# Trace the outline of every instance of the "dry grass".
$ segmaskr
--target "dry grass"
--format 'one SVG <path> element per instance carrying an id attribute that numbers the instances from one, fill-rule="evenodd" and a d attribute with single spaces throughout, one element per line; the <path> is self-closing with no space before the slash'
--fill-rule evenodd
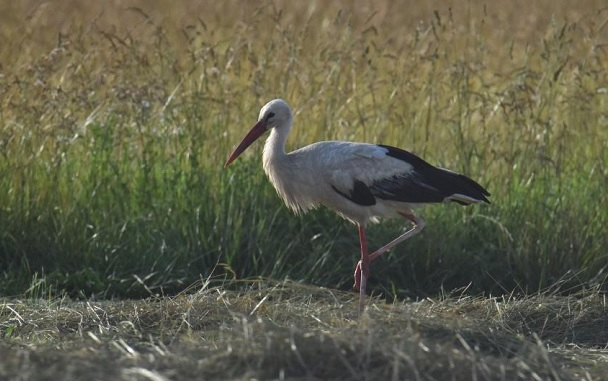
<path id="1" fill-rule="evenodd" d="M 179 296 L 142 300 L 73 302 L 68 300 L 46 301 L 6 301 L 0 304 L 0 326 L 5 338 L 0 347 L 0 378 L 27 380 L 61 379 L 66 380 L 192 380 L 199 379 L 244 380 L 258 379 L 317 380 L 593 380 L 606 379 L 607 307 L 606 298 L 596 293 L 566 297 L 539 295 L 523 298 L 451 298 L 444 300 L 427 300 L 389 305 L 379 300 L 373 300 L 365 317 L 358 322 L 355 294 L 287 282 L 277 283 L 262 281 L 213 286 L 207 283 Z"/>

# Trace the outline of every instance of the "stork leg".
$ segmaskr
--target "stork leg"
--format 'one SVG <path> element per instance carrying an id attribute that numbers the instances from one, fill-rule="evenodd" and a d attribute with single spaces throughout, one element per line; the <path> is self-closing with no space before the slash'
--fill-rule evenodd
<path id="1" fill-rule="evenodd" d="M 396 246 L 396 245 L 417 234 L 424 228 L 425 224 L 424 220 L 416 216 L 410 212 L 406 211 L 407 212 L 397 212 L 401 215 L 408 219 L 413 223 L 413 227 L 389 243 L 377 250 L 373 253 L 369 255 L 369 261 L 374 260 L 382 254 Z"/>
<path id="2" fill-rule="evenodd" d="M 369 265 L 371 261 L 377 258 L 382 254 L 409 238 L 419 233 L 424 228 L 425 224 L 424 220 L 417 217 L 409 211 L 404 212 L 397 212 L 401 215 L 408 219 L 413 223 L 413 227 L 373 253 L 369 255 L 368 251 L 364 228 L 362 225 L 358 225 L 361 250 L 361 260 L 357 263 L 354 274 L 354 289 L 359 291 L 360 297 L 359 304 L 360 314 L 365 310 L 365 301 L 366 285 L 369 274 Z"/>

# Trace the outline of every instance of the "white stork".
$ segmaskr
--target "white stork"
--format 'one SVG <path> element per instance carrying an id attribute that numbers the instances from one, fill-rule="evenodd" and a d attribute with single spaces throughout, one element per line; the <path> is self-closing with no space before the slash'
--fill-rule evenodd
<path id="1" fill-rule="evenodd" d="M 489 203 L 489 192 L 472 179 L 449 170 L 433 166 L 415 155 L 401 149 L 383 145 L 337 141 L 317 142 L 289 153 L 285 153 L 285 144 L 293 123 L 293 114 L 288 104 L 283 99 L 276 99 L 267 103 L 260 111 L 258 121 L 244 138 L 225 163 L 226 168 L 263 133 L 270 130 L 270 134 L 263 148 L 263 168 L 284 203 L 297 214 L 324 205 L 358 226 L 361 249 L 361 260 L 357 263 L 354 275 L 355 281 L 354 288 L 359 291 L 360 298 L 359 307 L 362 313 L 365 307 L 366 280 L 369 276 L 369 263 L 398 244 L 420 232 L 424 226 L 424 221 L 413 214 L 412 209 L 419 204 L 447 202 L 451 201 L 464 205 L 481 202 Z M 369 253 L 365 233 L 366 223 L 378 222 L 378 218 L 395 217 L 399 214 L 414 223 L 412 228 L 376 251 Z"/>

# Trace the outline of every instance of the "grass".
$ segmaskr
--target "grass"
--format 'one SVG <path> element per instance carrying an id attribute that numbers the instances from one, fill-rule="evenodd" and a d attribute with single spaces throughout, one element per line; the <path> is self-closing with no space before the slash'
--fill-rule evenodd
<path id="1" fill-rule="evenodd" d="M 138 297 L 161 292 L 176 293 L 202 276 L 228 271 L 240 278 L 256 276 L 299 279 L 348 290 L 358 251 L 355 229 L 325 210 L 297 219 L 286 210 L 263 177 L 256 147 L 227 171 L 220 166 L 254 120 L 258 109 L 269 98 L 284 96 L 296 109 L 296 129 L 288 145 L 296 147 L 321 139 L 362 140 L 410 148 L 433 163 L 461 171 L 481 182 L 493 193 L 491 207 L 430 207 L 420 212 L 429 224 L 424 233 L 375 263 L 372 286 L 392 297 L 421 297 L 468 286 L 472 295 L 543 291 L 560 280 L 565 292 L 606 284 L 607 222 L 607 120 L 606 11 L 593 1 L 582 7 L 549 3 L 528 8 L 537 22 L 523 23 L 517 11 L 475 2 L 456 8 L 421 6 L 405 23 L 401 11 L 392 8 L 352 9 L 337 2 L 318 8 L 284 11 L 270 3 L 250 4 L 244 14 L 236 2 L 226 11 L 209 4 L 191 11 L 186 3 L 172 9 L 136 3 L 131 8 L 62 8 L 72 21 L 59 24 L 48 4 L 28 9 L 5 3 L 2 14 L 27 17 L 27 32 L 22 35 L 7 15 L 2 32 L 9 43 L 2 50 L 0 225 L 1 291 L 6 295 L 22 295 L 33 284 L 45 285 L 55 294 Z M 398 235 L 404 222 L 395 220 L 371 230 L 370 239 L 378 245 Z"/>
<path id="2" fill-rule="evenodd" d="M 372 300 L 366 318 L 357 323 L 357 295 L 298 283 L 261 281 L 247 283 L 199 284 L 188 293 L 172 297 L 117 301 L 13 301 L 0 304 L 4 341 L 0 346 L 0 376 L 8 380 L 18 376 L 24 380 L 60 378 L 65 379 L 86 379 L 149 380 L 193 379 L 242 380 L 256 379 L 293 380 L 444 380 L 449 376 L 457 380 L 606 380 L 607 359 L 605 350 L 607 333 L 607 299 L 593 293 L 563 297 L 547 294 L 518 298 L 459 297 L 428 299 L 417 302 L 388 304 L 377 298 Z"/>
<path id="3" fill-rule="evenodd" d="M 222 374 L 221 378 L 384 378 L 442 379 L 447 368 L 458 379 L 606 379 L 606 347 L 607 220 L 607 7 L 599 1 L 519 1 L 506 4 L 472 1 L 454 6 L 441 2 L 340 3 L 227 2 L 215 4 L 130 2 L 127 7 L 79 2 L 0 3 L 0 253 L 1 326 L 5 337 L 0 349 L 0 375 L 36 379 L 39 374 L 99 374 L 108 364 L 122 379 L 185 379 Z M 490 189 L 492 205 L 463 208 L 454 205 L 429 207 L 418 212 L 428 222 L 424 232 L 373 263 L 370 287 L 376 302 L 369 319 L 357 325 L 349 291 L 359 250 L 355 228 L 323 208 L 298 218 L 285 208 L 262 173 L 257 144 L 227 170 L 221 167 L 266 100 L 285 97 L 295 109 L 295 126 L 288 149 L 326 138 L 386 143 L 411 150 L 432 163 L 463 172 Z M 388 221 L 369 230 L 372 246 L 388 241 L 404 229 L 404 221 Z M 219 286 L 191 286 L 206 278 L 231 279 Z M 253 278 L 299 280 L 303 284 L 256 282 Z"/>

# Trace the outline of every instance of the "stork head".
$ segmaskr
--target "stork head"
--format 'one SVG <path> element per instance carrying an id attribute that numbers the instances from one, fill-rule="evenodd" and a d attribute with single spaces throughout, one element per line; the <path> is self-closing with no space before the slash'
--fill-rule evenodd
<path id="1" fill-rule="evenodd" d="M 287 102 L 282 99 L 274 99 L 263 106 L 260 111 L 257 123 L 264 122 L 266 131 L 274 128 L 278 128 L 291 126 L 293 118 L 291 109 Z"/>
<path id="2" fill-rule="evenodd" d="M 283 133 L 287 134 L 292 125 L 292 112 L 287 102 L 282 99 L 274 99 L 263 106 L 260 111 L 257 123 L 255 124 L 243 139 L 227 160 L 224 167 L 228 166 L 243 152 L 266 131 L 275 128 L 279 130 L 287 130 Z"/>

